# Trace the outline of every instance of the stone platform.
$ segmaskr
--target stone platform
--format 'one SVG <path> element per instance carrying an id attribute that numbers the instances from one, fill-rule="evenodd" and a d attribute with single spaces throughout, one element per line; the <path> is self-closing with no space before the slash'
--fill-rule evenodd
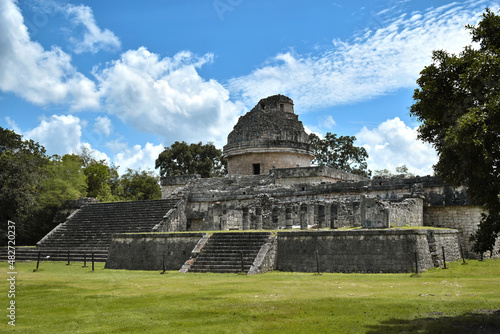
<path id="1" fill-rule="evenodd" d="M 443 265 L 443 246 L 447 262 L 460 260 L 460 247 L 458 241 L 458 231 L 453 229 L 355 229 L 357 230 L 281 231 L 275 233 L 258 231 L 203 233 L 170 233 L 124 234 L 115 235 L 111 245 L 106 268 L 141 270 L 161 270 L 165 262 L 165 270 L 180 270 L 184 272 L 241 272 L 240 252 L 244 251 L 244 273 L 260 273 L 272 270 L 295 272 L 314 272 L 318 271 L 323 272 L 392 273 L 407 273 L 414 272 L 417 263 L 419 272 Z M 249 253 L 249 237 L 253 234 L 259 240 Z M 210 247 L 210 238 L 215 238 Z M 224 254 L 224 248 L 228 249 L 228 254 Z"/>

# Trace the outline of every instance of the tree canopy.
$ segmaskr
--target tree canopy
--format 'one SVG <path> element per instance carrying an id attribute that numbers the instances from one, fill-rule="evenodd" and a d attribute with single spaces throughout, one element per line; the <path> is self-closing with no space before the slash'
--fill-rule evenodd
<path id="1" fill-rule="evenodd" d="M 37 203 L 42 184 L 48 176 L 47 167 L 50 162 L 43 147 L 37 143 L 31 140 L 23 140 L 21 136 L 10 130 L 4 129 L 0 127 L 0 222 L 1 220 L 0 230 L 2 243 L 6 242 L 6 220 L 19 221 L 24 221 L 29 223 L 25 225 L 21 224 L 16 226 L 16 233 L 20 234 L 16 241 L 21 242 L 30 242 L 33 235 L 34 225 L 32 219 L 36 214 L 37 208 Z"/>
<path id="2" fill-rule="evenodd" d="M 342 170 L 355 174 L 370 177 L 371 171 L 367 169 L 367 162 L 368 154 L 364 148 L 355 146 L 354 142 L 357 138 L 353 136 L 338 136 L 329 132 L 328 132 L 323 140 L 314 134 L 310 134 L 309 139 L 314 152 L 314 157 L 313 164 L 323 165 Z"/>
<path id="3" fill-rule="evenodd" d="M 140 200 L 161 199 L 161 189 L 159 186 L 159 177 L 151 171 L 138 171 L 127 168 L 127 172 L 120 177 L 120 197 L 127 200 Z"/>
<path id="4" fill-rule="evenodd" d="M 226 164 L 223 160 L 222 155 L 222 151 L 216 148 L 211 142 L 204 145 L 200 142 L 196 144 L 194 143 L 188 145 L 185 141 L 181 142 L 177 141 L 169 147 L 166 147 L 164 151 L 160 153 L 156 161 L 155 168 L 160 168 L 160 176 L 173 176 L 195 174 L 199 174 L 205 178 L 209 177 L 222 176 L 226 174 Z"/>
<path id="5" fill-rule="evenodd" d="M 407 178 L 414 177 L 415 175 L 409 171 L 408 167 L 405 164 L 401 166 L 395 168 L 395 173 L 394 173 L 388 169 L 376 170 L 374 172 L 374 176 L 387 177 L 401 176 Z"/>
<path id="6" fill-rule="evenodd" d="M 474 242 L 473 251 L 480 253 L 493 250 L 495 241 L 500 231 L 500 52 L 500 17 L 487 8 L 477 26 L 467 26 L 471 33 L 472 39 L 478 46 L 467 46 L 458 56 L 439 49 L 433 52 L 433 63 L 423 69 L 417 82 L 420 88 L 416 89 L 413 96 L 415 101 L 410 110 L 411 115 L 416 117 L 423 123 L 419 128 L 419 138 L 433 144 L 438 153 L 439 161 L 434 167 L 437 175 L 453 185 L 466 184 L 468 194 L 474 204 L 483 206 L 488 213 L 483 217 L 478 230 L 471 238 Z"/>

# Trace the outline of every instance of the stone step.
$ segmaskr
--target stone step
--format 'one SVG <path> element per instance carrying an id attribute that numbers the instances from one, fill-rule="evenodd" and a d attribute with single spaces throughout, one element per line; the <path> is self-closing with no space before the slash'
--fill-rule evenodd
<path id="1" fill-rule="evenodd" d="M 83 247 L 87 246 L 93 248 L 103 247 L 107 249 L 111 242 L 113 235 L 119 233 L 132 233 L 151 232 L 153 227 L 161 222 L 162 218 L 178 203 L 179 199 L 170 199 L 168 200 L 157 200 L 124 202 L 102 203 L 95 203 L 84 206 L 69 219 L 64 224 L 60 225 L 38 244 L 39 247 L 48 247 L 52 248 L 57 247 L 61 249 L 68 248 Z"/>
<path id="2" fill-rule="evenodd" d="M 268 232 L 226 232 L 224 233 L 215 233 L 210 237 L 214 239 L 212 240 L 225 239 L 223 240 L 232 238 L 237 239 L 256 239 L 265 238 L 269 237 L 270 233 Z M 227 234 L 228 235 L 224 235 L 222 234 Z"/>
<path id="3" fill-rule="evenodd" d="M 232 262 L 241 263 L 241 256 L 227 256 L 225 257 L 205 257 L 202 259 L 196 260 L 196 264 L 211 263 L 215 261 L 218 263 Z M 255 257 L 251 256 L 243 256 L 243 263 L 253 263 Z"/>
<path id="4" fill-rule="evenodd" d="M 227 253 L 236 254 L 240 254 L 241 250 L 245 254 L 249 254 L 249 253 L 253 254 L 257 254 L 260 249 L 260 247 L 256 247 L 251 249 L 245 248 L 228 247 L 224 248 L 212 248 L 204 249 L 201 254 L 205 256 L 207 256 L 213 254 L 223 254 Z"/>
<path id="5" fill-rule="evenodd" d="M 237 266 L 229 265 L 204 265 L 188 270 L 191 272 L 206 272 L 227 273 L 237 273 L 242 272 L 242 270 L 241 265 Z M 243 272 L 247 272 L 251 269 L 251 265 L 244 265 L 243 268 Z"/>
<path id="6" fill-rule="evenodd" d="M 267 238 L 264 238 L 260 239 L 228 239 L 224 240 L 224 239 L 211 240 L 213 245 L 218 245 L 237 244 L 235 245 L 244 244 L 255 244 L 263 242 L 267 240 Z"/>
<path id="7" fill-rule="evenodd" d="M 266 240 L 264 240 L 260 242 L 255 242 L 253 241 L 246 243 L 244 241 L 231 243 L 232 242 L 210 244 L 210 247 L 215 248 L 219 247 L 222 248 L 231 248 L 229 247 L 243 248 L 248 247 L 246 248 L 251 248 L 260 246 Z"/>
<path id="8" fill-rule="evenodd" d="M 215 261 L 219 259 L 233 258 L 238 260 L 241 258 L 241 254 L 239 252 L 237 253 L 217 253 L 213 252 L 215 253 L 204 253 L 204 254 L 197 257 L 201 260 L 209 259 Z M 257 257 L 258 252 L 244 252 L 243 255 L 244 258 L 255 258 L 256 255 Z"/>
<path id="9" fill-rule="evenodd" d="M 229 273 L 236 273 L 241 272 L 242 264 L 243 263 L 244 272 L 248 272 L 252 265 L 257 255 L 263 244 L 267 241 L 271 234 L 270 232 L 226 232 L 222 233 L 214 233 L 208 240 L 208 241 L 189 269 L 190 272 L 206 272 Z M 242 260 L 242 253 L 243 252 L 243 262 Z"/>

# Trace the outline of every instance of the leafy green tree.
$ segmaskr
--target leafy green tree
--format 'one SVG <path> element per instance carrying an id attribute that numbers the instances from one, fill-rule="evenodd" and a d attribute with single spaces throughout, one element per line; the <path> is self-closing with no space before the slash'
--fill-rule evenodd
<path id="1" fill-rule="evenodd" d="M 353 144 L 357 137 L 351 136 L 338 136 L 329 132 L 328 132 L 322 140 L 316 134 L 309 134 L 309 140 L 314 152 L 314 157 L 313 164 L 323 165 L 342 170 L 355 174 L 370 177 L 371 171 L 367 169 L 367 164 L 366 160 L 368 157 L 366 150 L 362 147 L 358 147 Z"/>
<path id="2" fill-rule="evenodd" d="M 413 173 L 409 172 L 408 168 L 405 164 L 401 166 L 395 168 L 395 173 L 387 169 L 377 170 L 374 171 L 374 176 L 383 176 L 388 177 L 401 175 L 404 177 L 408 177 L 408 178 L 416 176 Z"/>
<path id="3" fill-rule="evenodd" d="M 467 46 L 458 56 L 441 50 L 433 52 L 433 63 L 423 69 L 417 82 L 420 88 L 416 89 L 413 96 L 415 102 L 409 111 L 423 123 L 419 128 L 419 138 L 433 144 L 439 155 L 439 160 L 435 167 L 436 174 L 452 185 L 467 184 L 467 192 L 474 204 L 483 206 L 488 213 L 483 217 L 478 230 L 471 238 L 474 242 L 473 251 L 480 253 L 493 250 L 494 243 L 500 231 L 500 52 L 500 17 L 487 8 L 477 26 L 466 26 L 471 32 L 473 42 L 478 42 L 478 47 Z"/>
<path id="4" fill-rule="evenodd" d="M 38 201 L 39 205 L 43 207 L 50 206 L 58 207 L 66 201 L 69 200 L 81 198 L 86 196 L 87 190 L 86 177 L 83 172 L 82 167 L 83 162 L 79 156 L 72 154 L 67 154 L 62 157 L 54 156 L 51 162 L 47 168 L 48 176 L 42 183 L 40 197 Z"/>
<path id="5" fill-rule="evenodd" d="M 142 200 L 161 199 L 161 188 L 159 184 L 159 177 L 151 171 L 138 171 L 127 168 L 127 172 L 120 177 L 119 182 L 121 190 L 120 195 L 120 199 L 125 200 Z"/>
<path id="6" fill-rule="evenodd" d="M 87 183 L 87 196 L 96 198 L 101 201 L 105 202 L 110 201 L 117 201 L 118 199 L 117 194 L 111 190 L 117 190 L 116 184 L 118 177 L 117 168 L 108 166 L 104 160 L 99 161 L 91 160 L 87 166 L 83 168 L 83 172 L 86 177 Z"/>
<path id="7" fill-rule="evenodd" d="M 23 140 L 21 135 L 17 134 L 13 131 L 6 129 L 0 128 L 0 231 L 2 244 L 6 243 L 6 221 L 11 220 L 16 223 L 16 232 L 17 236 L 16 241 L 19 244 L 29 244 L 36 237 L 32 227 L 37 223 L 31 218 L 36 217 L 37 203 L 39 196 L 41 185 L 47 176 L 46 166 L 49 164 L 49 160 L 45 153 L 45 148 L 32 140 Z"/>
<path id="8" fill-rule="evenodd" d="M 197 145 L 193 143 L 189 145 L 185 142 L 176 142 L 167 148 L 161 153 L 156 161 L 155 168 L 160 168 L 160 176 L 173 176 L 195 174 L 199 174 L 203 177 L 207 177 L 222 176 L 226 174 L 226 165 L 222 158 L 222 151 L 218 149 L 211 143 L 203 145 L 200 141 Z"/>

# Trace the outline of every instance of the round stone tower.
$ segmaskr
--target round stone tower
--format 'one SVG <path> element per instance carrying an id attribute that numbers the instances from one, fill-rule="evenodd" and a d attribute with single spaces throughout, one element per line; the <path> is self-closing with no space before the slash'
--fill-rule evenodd
<path id="1" fill-rule="evenodd" d="M 224 157 L 227 161 L 228 174 L 233 175 L 237 174 L 246 175 L 269 174 L 271 169 L 278 168 L 309 167 L 313 157 L 308 138 L 301 121 L 298 120 L 298 116 L 294 112 L 292 99 L 283 95 L 274 95 L 261 100 L 251 111 L 240 117 L 232 132 L 228 136 L 227 144 L 223 149 Z"/>

